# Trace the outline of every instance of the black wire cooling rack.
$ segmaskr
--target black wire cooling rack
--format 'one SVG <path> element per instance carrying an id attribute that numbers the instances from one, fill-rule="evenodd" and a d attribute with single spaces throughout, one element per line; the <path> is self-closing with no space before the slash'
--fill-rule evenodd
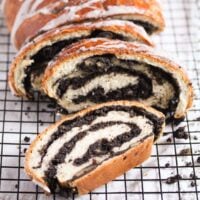
<path id="1" fill-rule="evenodd" d="M 167 127 L 165 135 L 154 147 L 152 157 L 140 167 L 131 170 L 122 176 L 89 194 L 79 198 L 83 200 L 89 199 L 100 200 L 130 199 L 137 200 L 165 200 L 184 199 L 191 200 L 200 199 L 200 114 L 200 47 L 199 26 L 200 22 L 198 14 L 200 2 L 193 0 L 162 0 L 164 10 L 167 24 L 167 27 L 161 35 L 154 38 L 159 47 L 172 54 L 178 55 L 183 65 L 187 71 L 193 83 L 196 95 L 194 101 L 194 105 L 187 115 L 186 120 L 179 125 L 179 127 L 185 127 L 186 135 L 186 139 L 177 139 L 172 135 L 178 127 L 172 125 Z M 15 51 L 11 44 L 9 35 L 3 21 L 2 15 L 0 15 L 0 157 L 0 200 L 52 200 L 65 199 L 56 194 L 47 198 L 40 189 L 31 182 L 25 174 L 23 169 L 24 155 L 26 149 L 37 133 L 43 130 L 48 125 L 56 120 L 56 116 L 54 113 L 54 105 L 40 97 L 34 102 L 14 97 L 10 92 L 7 81 L 7 74 L 10 62 L 15 54 Z"/>

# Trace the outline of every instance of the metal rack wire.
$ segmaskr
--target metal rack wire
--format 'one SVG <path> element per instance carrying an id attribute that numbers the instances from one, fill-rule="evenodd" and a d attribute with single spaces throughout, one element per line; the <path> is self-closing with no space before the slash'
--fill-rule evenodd
<path id="1" fill-rule="evenodd" d="M 177 128 L 173 125 L 167 127 L 165 136 L 154 147 L 152 157 L 140 167 L 131 170 L 122 176 L 89 194 L 82 197 L 79 199 L 97 199 L 106 200 L 117 199 L 152 200 L 183 199 L 191 200 L 200 199 L 200 159 L 198 160 L 200 153 L 200 77 L 200 51 L 198 33 L 200 19 L 198 15 L 198 1 L 192 0 L 162 0 L 167 23 L 167 27 L 164 33 L 154 38 L 157 44 L 166 51 L 179 56 L 189 75 L 192 80 L 195 90 L 196 96 L 194 100 L 194 105 L 187 115 L 186 119 L 180 126 L 185 126 L 189 136 L 188 139 L 175 139 L 172 134 Z M 15 97 L 10 92 L 7 82 L 7 74 L 9 65 L 15 53 L 10 41 L 9 35 L 4 24 L 2 15 L 0 15 L 0 156 L 0 200 L 26 200 L 36 200 L 65 199 L 57 195 L 46 197 L 41 190 L 30 181 L 23 171 L 24 152 L 36 134 L 42 130 L 49 124 L 55 121 L 56 117 L 52 104 L 46 100 L 38 96 L 37 101 L 29 101 Z M 172 184 L 167 184 L 168 177 L 176 175 L 181 175 L 176 182 Z M 189 149 L 189 153 L 183 155 L 179 153 L 184 149 Z"/>

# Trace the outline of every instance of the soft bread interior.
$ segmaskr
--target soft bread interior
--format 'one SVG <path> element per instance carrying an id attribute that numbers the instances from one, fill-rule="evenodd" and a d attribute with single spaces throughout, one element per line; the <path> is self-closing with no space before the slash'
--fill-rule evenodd
<path id="1" fill-rule="evenodd" d="M 77 58 L 66 61 L 56 68 L 54 75 L 45 82 L 48 91 L 47 92 L 51 97 L 57 100 L 59 104 L 69 112 L 74 112 L 94 104 L 114 100 L 138 100 L 148 105 L 156 108 L 164 113 L 169 117 L 174 115 L 178 117 L 179 113 L 185 113 L 187 105 L 187 89 L 184 82 L 179 75 L 174 72 L 169 70 L 163 66 L 158 65 L 154 63 L 148 63 L 148 60 L 143 61 L 136 57 L 121 55 L 104 54 L 95 56 L 89 53 L 86 55 L 81 55 Z"/>
<path id="2" fill-rule="evenodd" d="M 161 114 L 160 117 L 139 107 L 115 105 L 114 106 L 110 105 L 92 111 L 80 117 L 76 117 L 70 120 L 64 121 L 48 131 L 40 137 L 31 149 L 31 153 L 29 153 L 28 162 L 29 169 L 27 170 L 35 174 L 35 177 L 38 177 L 46 182 L 51 191 L 55 189 L 55 184 L 64 183 L 68 183 L 69 185 L 75 180 L 85 175 L 104 163 L 128 150 L 128 149 L 133 148 L 140 142 L 155 133 L 155 138 L 157 138 L 161 132 L 164 124 L 164 119 Z"/>

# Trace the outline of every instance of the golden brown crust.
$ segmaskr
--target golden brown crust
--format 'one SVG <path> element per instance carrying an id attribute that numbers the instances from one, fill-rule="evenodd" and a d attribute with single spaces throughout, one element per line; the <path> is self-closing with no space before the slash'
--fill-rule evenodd
<path id="1" fill-rule="evenodd" d="M 90 190 L 94 189 L 93 185 L 96 187 L 113 179 L 129 169 L 138 165 L 150 156 L 151 149 L 152 143 L 153 145 L 154 135 L 146 139 L 140 144 L 132 148 L 128 151 L 113 159 L 113 161 L 107 162 L 96 169 L 91 173 L 78 179 L 72 183 L 72 185 L 78 187 L 79 193 L 82 194 L 86 193 Z M 65 121 L 72 120 L 78 116 L 82 117 L 88 113 L 94 110 L 107 106 L 119 105 L 130 106 L 134 106 L 142 108 L 155 115 L 159 118 L 164 118 L 164 115 L 158 111 L 152 108 L 138 102 L 134 101 L 115 101 L 113 102 L 109 102 L 93 106 L 74 114 L 66 116 L 54 124 L 48 127 L 46 130 L 39 134 L 31 144 L 29 148 L 26 152 L 25 159 L 25 172 L 29 175 L 31 179 L 42 185 L 47 187 L 47 183 L 40 177 L 36 174 L 34 172 L 30 165 L 31 153 L 38 141 L 39 141 L 50 131 L 54 129 Z M 94 184 L 91 178 L 99 173 L 109 171 L 111 167 L 113 167 L 113 163 L 120 163 L 113 168 L 112 168 L 113 172 L 110 176 L 102 178 L 100 174 L 98 180 L 99 181 Z M 161 136 L 165 125 L 164 122 L 162 129 L 160 132 L 160 136 Z M 133 160 L 132 158 L 133 154 L 135 156 Z M 90 184 L 89 181 L 92 181 L 93 184 Z M 125 156 L 128 159 L 124 159 Z M 85 188 L 84 185 L 82 185 L 85 184 Z"/>
<path id="2" fill-rule="evenodd" d="M 72 36 L 79 33 L 86 32 L 92 32 L 93 30 L 97 30 L 110 31 L 118 34 L 121 33 L 125 35 L 129 35 L 134 41 L 134 38 L 138 40 L 138 42 L 140 42 L 153 46 L 153 44 L 148 36 L 142 28 L 132 24 L 132 23 L 119 20 L 108 20 L 104 21 L 99 21 L 91 23 L 84 23 L 79 25 L 75 25 L 60 27 L 57 28 L 47 32 L 36 38 L 31 42 L 29 42 L 26 46 L 22 48 L 11 64 L 9 72 L 9 83 L 10 87 L 15 95 L 20 96 L 25 96 L 27 95 L 23 93 L 16 87 L 15 83 L 14 78 L 15 71 L 19 65 L 27 56 L 29 54 L 35 50 L 33 49 L 38 49 L 45 43 L 49 43 L 56 40 L 56 38 L 62 38 L 68 36 Z"/>
<path id="3" fill-rule="evenodd" d="M 124 56 L 126 57 L 130 56 L 134 57 L 138 60 L 145 60 L 149 62 L 154 63 L 158 66 L 159 65 L 164 67 L 170 71 L 180 76 L 187 88 L 187 109 L 180 116 L 176 116 L 176 118 L 181 118 L 185 116 L 187 110 L 192 106 L 193 98 L 194 92 L 193 94 L 193 89 L 192 84 L 184 70 L 177 64 L 170 60 L 162 56 L 159 56 L 157 52 L 156 52 L 151 48 L 147 46 L 135 43 L 130 43 L 122 41 L 117 41 L 105 39 L 100 39 L 96 38 L 98 39 L 93 39 L 83 40 L 62 51 L 58 56 L 47 68 L 44 75 L 43 82 L 43 87 L 44 91 L 48 94 L 48 79 L 50 79 L 63 62 L 78 58 L 81 55 L 90 55 L 92 52 L 92 55 L 101 55 L 106 53 L 109 54 L 113 54 L 120 57 Z"/>
<path id="4" fill-rule="evenodd" d="M 24 20 L 13 35 L 15 39 L 14 38 L 14 42 L 18 48 L 22 45 L 27 38 L 30 38 L 36 35 L 40 29 L 42 29 L 46 24 L 52 20 L 58 19 L 63 13 L 66 17 L 64 24 L 70 24 L 76 22 L 80 22 L 102 18 L 115 17 L 115 18 L 128 17 L 135 19 L 140 19 L 154 24 L 158 27 L 158 31 L 162 31 L 165 26 L 161 8 L 160 7 L 156 0 L 151 0 L 147 1 L 143 0 L 110 0 L 98 1 L 100 0 L 92 1 L 82 1 L 78 0 L 73 3 L 70 3 L 74 1 L 69 1 L 69 3 L 57 2 L 54 4 L 49 4 L 45 7 L 45 11 L 36 12 L 30 16 L 25 19 Z M 111 12 L 116 8 L 108 9 L 112 6 L 121 6 L 122 9 L 125 6 L 134 6 L 134 8 L 129 11 L 124 10 L 123 12 Z M 93 4 L 91 6 L 87 6 L 88 2 L 90 2 Z M 55 22 L 55 26 L 57 26 Z"/>

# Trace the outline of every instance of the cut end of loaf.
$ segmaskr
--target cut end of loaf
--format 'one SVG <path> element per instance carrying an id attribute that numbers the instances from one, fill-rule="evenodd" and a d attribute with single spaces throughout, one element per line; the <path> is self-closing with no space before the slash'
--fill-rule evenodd
<path id="1" fill-rule="evenodd" d="M 67 116 L 53 125 L 37 136 L 36 140 L 34 140 L 26 154 L 25 170 L 35 183 L 40 185 L 46 192 L 54 192 L 57 186 L 61 188 L 67 188 L 67 193 L 77 193 L 81 194 L 86 193 L 115 178 L 131 168 L 140 164 L 150 156 L 151 148 L 154 140 L 158 139 L 162 133 L 165 119 L 163 115 L 157 111 L 151 108 L 137 102 L 120 101 L 96 105 L 73 115 Z M 108 174 L 108 176 L 102 176 L 102 174 Z M 113 171 L 113 165 L 115 165 L 115 169 Z"/>
<path id="2" fill-rule="evenodd" d="M 179 119 L 185 116 L 186 112 L 191 106 L 193 91 L 190 81 L 185 72 L 175 62 L 164 57 L 147 46 L 136 43 L 130 43 L 122 41 L 110 40 L 101 38 L 83 40 L 65 49 L 49 64 L 44 76 L 43 83 L 44 92 L 54 99 L 65 109 L 70 113 L 75 112 L 92 105 L 104 102 L 118 100 L 137 100 L 155 108 L 162 112 L 169 118 Z"/>

